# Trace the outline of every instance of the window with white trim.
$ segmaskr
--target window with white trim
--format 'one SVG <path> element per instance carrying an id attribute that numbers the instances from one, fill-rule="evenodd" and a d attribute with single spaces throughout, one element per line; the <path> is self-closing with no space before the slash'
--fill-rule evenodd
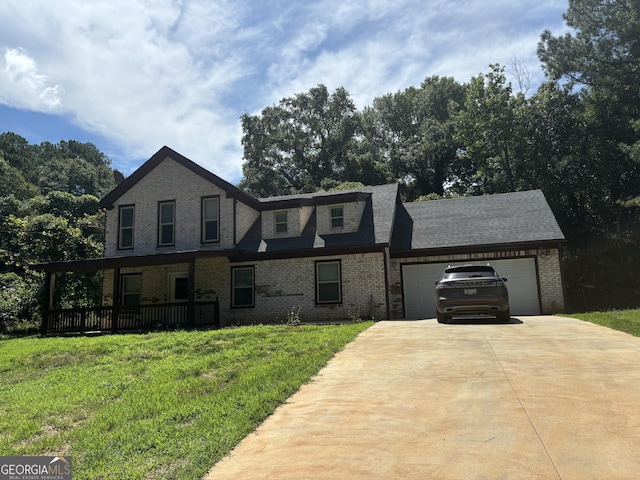
<path id="1" fill-rule="evenodd" d="M 331 228 L 339 228 L 344 227 L 344 210 L 343 206 L 330 207 Z"/>
<path id="2" fill-rule="evenodd" d="M 340 260 L 333 260 L 331 261 L 320 261 L 316 262 L 316 302 L 320 304 L 325 303 L 339 303 L 342 301 L 341 294 L 341 264 Z"/>

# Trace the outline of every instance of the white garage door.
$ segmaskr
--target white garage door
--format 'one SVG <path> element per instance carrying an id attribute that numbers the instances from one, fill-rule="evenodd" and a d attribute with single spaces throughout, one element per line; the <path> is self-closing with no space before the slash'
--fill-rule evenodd
<path id="1" fill-rule="evenodd" d="M 495 260 L 488 263 L 494 266 L 501 277 L 508 279 L 507 285 L 509 293 L 511 314 L 515 316 L 520 315 L 539 315 L 539 307 L 538 290 L 535 263 L 533 258 L 520 259 Z M 402 266 L 403 288 L 405 307 L 405 315 L 408 319 L 431 318 L 435 317 L 435 282 L 440 279 L 443 271 L 450 263 L 440 264 L 419 264 Z M 486 264 L 487 262 L 469 262 L 479 264 Z"/>

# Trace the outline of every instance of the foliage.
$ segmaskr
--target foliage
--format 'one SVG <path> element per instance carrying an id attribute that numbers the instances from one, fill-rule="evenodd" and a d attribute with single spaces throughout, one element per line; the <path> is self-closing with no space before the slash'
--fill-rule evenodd
<path id="1" fill-rule="evenodd" d="M 380 152 L 378 156 L 387 162 L 394 177 L 406 185 L 405 196 L 410 200 L 426 193 L 444 194 L 444 183 L 450 179 L 460 145 L 455 141 L 452 118 L 464 102 L 465 88 L 452 78 L 432 76 L 425 79 L 420 88 L 410 87 L 401 92 L 386 95 L 374 99 L 372 107 L 366 108 L 363 113 L 364 134 L 369 145 Z"/>
<path id="2" fill-rule="evenodd" d="M 301 307 L 292 307 L 286 314 L 285 324 L 289 326 L 295 326 L 300 324 L 301 320 Z"/>
<path id="3" fill-rule="evenodd" d="M 146 478 L 199 479 L 295 391 L 317 373 L 335 353 L 372 323 L 367 322 L 337 326 L 274 326 L 244 327 L 213 331 L 167 332 L 142 335 L 122 335 L 90 337 L 28 338 L 1 341 L 0 356 L 0 455 L 73 455 L 74 478 L 142 479 Z"/>
<path id="4" fill-rule="evenodd" d="M 38 306 L 39 291 L 40 285 L 32 280 L 35 279 L 28 277 L 20 276 L 12 272 L 0 273 L 0 333 L 14 329 L 20 322 L 30 322 L 39 319 Z"/>
<path id="5" fill-rule="evenodd" d="M 73 141 L 62 141 L 55 145 L 45 142 L 39 145 L 31 145 L 23 138 L 13 133 L 0 134 L 0 318 L 7 320 L 3 324 L 39 320 L 38 303 L 42 293 L 43 275 L 30 270 L 30 265 L 45 262 L 71 260 L 101 256 L 103 249 L 104 223 L 103 213 L 99 208 L 97 195 L 106 194 L 115 184 L 109 159 L 92 144 Z M 59 274 L 55 299 L 56 306 L 82 306 L 96 302 L 99 298 L 100 275 L 93 274 Z"/>
<path id="6" fill-rule="evenodd" d="M 298 94 L 294 97 L 282 99 L 279 104 L 263 109 L 260 115 L 242 115 L 244 157 L 245 161 L 243 168 L 244 178 L 240 185 L 251 193 L 263 197 L 316 191 L 327 186 L 327 181 L 338 183 L 349 181 L 360 180 L 362 172 L 358 161 L 353 162 L 351 157 L 355 154 L 356 135 L 359 129 L 359 116 L 348 92 L 343 88 L 338 88 L 331 94 L 324 85 L 319 85 L 306 93 Z M 362 167 L 370 162 L 364 161 Z"/>
<path id="7" fill-rule="evenodd" d="M 568 316 L 600 325 L 627 333 L 640 338 L 640 309 L 632 309 L 630 310 L 612 310 L 573 314 Z"/>

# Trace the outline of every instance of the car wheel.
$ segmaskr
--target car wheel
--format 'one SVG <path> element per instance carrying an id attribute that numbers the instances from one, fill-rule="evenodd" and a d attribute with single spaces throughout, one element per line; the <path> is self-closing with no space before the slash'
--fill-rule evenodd
<path id="1" fill-rule="evenodd" d="M 448 319 L 446 314 L 443 314 L 439 312 L 436 312 L 437 322 L 445 324 L 448 323 Z"/>
<path id="2" fill-rule="evenodd" d="M 509 308 L 506 308 L 508 309 L 504 312 L 497 315 L 497 320 L 501 322 L 505 323 L 509 322 L 511 317 Z"/>

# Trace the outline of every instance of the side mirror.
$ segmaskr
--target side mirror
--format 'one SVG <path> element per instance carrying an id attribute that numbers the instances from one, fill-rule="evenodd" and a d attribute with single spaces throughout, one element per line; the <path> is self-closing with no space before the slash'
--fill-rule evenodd
<path id="1" fill-rule="evenodd" d="M 507 282 L 508 281 L 507 278 L 502 278 L 503 283 L 504 282 Z"/>

